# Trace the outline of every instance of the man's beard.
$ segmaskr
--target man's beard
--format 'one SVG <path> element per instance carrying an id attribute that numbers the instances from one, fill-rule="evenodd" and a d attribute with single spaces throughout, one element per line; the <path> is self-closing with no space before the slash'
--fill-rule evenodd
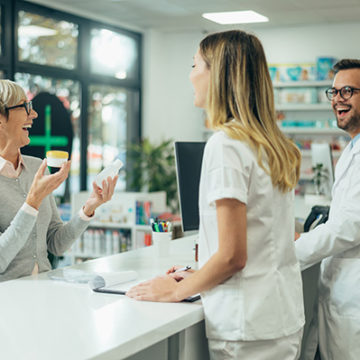
<path id="1" fill-rule="evenodd" d="M 358 113 L 354 113 L 354 115 L 350 117 L 350 118 L 346 123 L 342 123 L 337 117 L 337 126 L 341 129 L 348 132 L 352 132 L 355 130 L 360 129 L 360 114 Z"/>

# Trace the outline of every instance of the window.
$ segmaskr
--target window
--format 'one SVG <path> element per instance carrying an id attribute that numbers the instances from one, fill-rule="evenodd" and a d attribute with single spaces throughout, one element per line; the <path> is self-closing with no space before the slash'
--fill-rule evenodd
<path id="1" fill-rule="evenodd" d="M 67 79 L 58 79 L 37 75 L 33 75 L 25 73 L 15 73 L 15 81 L 24 88 L 25 91 L 29 100 L 31 100 L 38 94 L 45 91 L 57 96 L 69 113 L 74 134 L 72 146 L 70 181 L 70 192 L 78 192 L 80 189 L 80 182 L 79 178 L 80 174 L 80 97 L 80 86 L 79 82 Z M 50 135 L 51 137 L 51 130 L 49 130 Z M 64 191 L 60 191 L 61 194 Z"/>
<path id="2" fill-rule="evenodd" d="M 91 30 L 91 72 L 98 74 L 102 74 L 112 76 L 119 79 L 133 79 L 138 76 L 137 72 L 138 56 L 137 42 L 131 37 L 105 29 L 100 29 L 96 28 Z"/>
<path id="3" fill-rule="evenodd" d="M 129 142 L 128 136 L 131 131 L 131 123 L 134 115 L 131 109 L 131 104 L 137 96 L 136 92 L 117 87 L 102 85 L 91 85 L 89 91 L 90 105 L 89 103 L 88 147 L 87 157 L 88 159 L 88 188 L 91 188 L 91 184 L 95 176 L 101 169 L 109 164 L 116 158 L 120 158 L 123 163 L 126 164 L 126 148 Z M 117 190 L 125 190 L 126 184 L 124 174 L 121 173 L 117 185 Z"/>
<path id="4" fill-rule="evenodd" d="M 61 100 L 71 116 L 71 123 L 74 135 L 72 142 L 72 166 L 70 176 L 70 191 L 91 190 L 94 175 L 115 158 L 119 156 L 125 164 L 127 144 L 138 141 L 140 137 L 141 77 L 140 69 L 141 53 L 141 35 L 135 32 L 104 24 L 26 1 L 16 0 L 0 0 L 0 49 L 0 77 L 6 77 L 15 81 L 24 88 L 29 99 L 44 91 L 54 94 Z M 125 178 L 121 176 L 117 190 L 126 188 Z M 36 132 L 33 126 L 33 137 L 30 130 L 30 137 L 36 138 Z M 44 149 L 43 144 L 39 146 L 42 158 Z"/>
<path id="5" fill-rule="evenodd" d="M 47 17 L 24 11 L 19 11 L 18 16 L 19 20 L 18 35 L 18 54 L 19 60 L 44 65 L 54 66 L 68 69 L 72 69 L 76 68 L 77 58 L 78 26 L 70 22 L 64 21 L 60 21 Z"/>

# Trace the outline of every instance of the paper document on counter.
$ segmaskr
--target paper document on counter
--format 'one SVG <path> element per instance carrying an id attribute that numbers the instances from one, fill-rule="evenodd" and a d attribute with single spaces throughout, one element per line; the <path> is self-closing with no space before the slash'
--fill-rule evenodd
<path id="1" fill-rule="evenodd" d="M 128 290 L 132 287 L 140 283 L 149 280 L 145 279 L 140 280 L 135 278 L 136 279 L 130 279 L 130 273 L 128 278 L 129 279 L 121 282 L 116 280 L 116 278 L 112 278 L 107 280 L 99 276 L 90 281 L 89 284 L 90 288 L 95 292 L 102 293 L 122 295 L 125 295 Z M 188 302 L 192 302 L 196 301 L 200 299 L 200 295 L 196 294 L 185 299 L 182 301 Z M 126 277 L 124 275 L 124 280 Z"/>
<path id="2" fill-rule="evenodd" d="M 123 272 L 99 273 L 89 281 L 89 285 L 91 289 L 95 291 L 99 289 L 111 289 L 116 290 L 119 285 L 131 284 L 135 284 L 138 277 L 137 273 L 134 271 L 121 271 Z"/>

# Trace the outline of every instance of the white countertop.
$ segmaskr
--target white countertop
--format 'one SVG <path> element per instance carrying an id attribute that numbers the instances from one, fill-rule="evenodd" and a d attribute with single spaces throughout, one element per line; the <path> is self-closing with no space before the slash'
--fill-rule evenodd
<path id="1" fill-rule="evenodd" d="M 74 284 L 48 279 L 48 273 L 0 283 L 0 358 L 8 360 L 17 359 L 37 360 L 104 359 L 123 359 L 204 319 L 201 301 L 194 303 L 166 303 L 138 302 L 125 296 L 95 293 L 86 284 Z M 174 264 L 196 266 L 194 259 L 194 236 L 171 241 L 170 257 L 156 258 L 153 246 L 86 262 L 72 267 L 97 272 L 132 270 L 137 271 L 140 278 L 149 278 L 163 273 Z"/>

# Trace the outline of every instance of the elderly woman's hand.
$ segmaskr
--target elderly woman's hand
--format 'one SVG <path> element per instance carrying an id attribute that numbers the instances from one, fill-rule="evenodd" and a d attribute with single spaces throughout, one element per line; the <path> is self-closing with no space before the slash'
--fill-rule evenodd
<path id="1" fill-rule="evenodd" d="M 93 184 L 93 191 L 88 199 L 85 204 L 83 208 L 85 215 L 89 216 L 93 216 L 95 209 L 112 198 L 117 180 L 118 176 L 113 177 L 115 178 L 108 177 L 107 180 L 103 180 L 102 184 L 102 188 L 98 187 L 94 181 Z"/>
<path id="2" fill-rule="evenodd" d="M 39 209 L 40 205 L 44 198 L 50 194 L 63 183 L 68 176 L 69 170 L 70 172 L 71 161 L 68 161 L 62 165 L 59 171 L 55 173 L 50 175 L 46 175 L 45 172 L 47 165 L 47 161 L 48 160 L 44 159 L 38 170 L 35 175 L 27 197 L 26 199 L 26 203 L 36 209 Z"/>

